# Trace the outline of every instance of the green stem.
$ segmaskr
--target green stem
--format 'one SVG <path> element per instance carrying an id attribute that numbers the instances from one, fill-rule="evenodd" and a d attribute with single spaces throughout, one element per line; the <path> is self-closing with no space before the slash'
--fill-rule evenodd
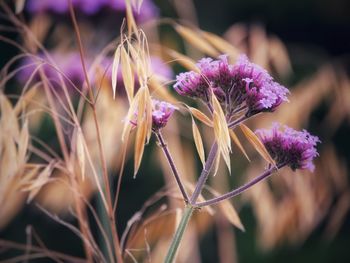
<path id="1" fill-rule="evenodd" d="M 178 227 L 176 231 L 171 244 L 164 262 L 167 263 L 173 263 L 179 246 L 185 230 L 188 224 L 192 214 L 194 210 L 194 206 L 188 205 L 185 209 L 182 217 Z"/>

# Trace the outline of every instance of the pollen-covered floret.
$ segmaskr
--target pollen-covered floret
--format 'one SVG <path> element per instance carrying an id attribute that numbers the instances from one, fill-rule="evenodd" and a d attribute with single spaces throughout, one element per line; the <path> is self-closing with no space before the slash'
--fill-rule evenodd
<path id="1" fill-rule="evenodd" d="M 177 107 L 167 102 L 153 99 L 152 102 L 152 126 L 154 130 L 158 130 L 164 127 L 167 123 L 174 111 L 178 109 Z"/>
<path id="2" fill-rule="evenodd" d="M 320 141 L 318 137 L 312 135 L 305 130 L 301 131 L 297 131 L 287 126 L 282 126 L 276 122 L 271 130 L 257 130 L 256 133 L 260 138 L 264 144 L 266 148 L 272 157 L 276 162 L 277 165 L 282 165 L 282 164 L 290 166 L 293 170 L 300 169 L 307 169 L 313 172 L 315 167 L 313 163 L 313 159 L 318 155 L 316 148 L 316 146 Z"/>

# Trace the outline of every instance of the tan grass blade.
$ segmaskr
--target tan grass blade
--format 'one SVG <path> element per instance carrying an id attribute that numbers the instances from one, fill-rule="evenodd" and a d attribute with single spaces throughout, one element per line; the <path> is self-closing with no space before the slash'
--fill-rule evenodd
<path id="1" fill-rule="evenodd" d="M 196 31 L 184 26 L 177 24 L 174 27 L 177 32 L 188 42 L 199 50 L 213 57 L 218 57 L 219 53 L 215 48 L 206 41 L 202 37 L 199 32 Z"/>
<path id="2" fill-rule="evenodd" d="M 177 61 L 178 63 L 184 67 L 189 70 L 192 70 L 196 72 L 200 72 L 200 71 L 196 65 L 196 62 L 190 58 L 176 51 L 171 49 L 167 49 L 167 54 Z"/>
<path id="3" fill-rule="evenodd" d="M 139 169 L 144 151 L 145 143 L 147 135 L 147 124 L 146 122 L 142 122 L 138 127 L 136 135 L 135 145 L 134 162 L 134 177 L 135 177 Z"/>
<path id="4" fill-rule="evenodd" d="M 51 175 L 55 165 L 55 161 L 53 161 L 45 167 L 39 174 L 36 178 L 30 181 L 27 186 L 22 189 L 24 191 L 28 191 L 29 193 L 29 195 L 27 199 L 27 203 L 30 203 L 44 185 L 49 182 L 50 178 L 49 178 Z"/>
<path id="5" fill-rule="evenodd" d="M 6 129 L 2 132 L 4 132 L 9 135 L 13 138 L 18 138 L 19 136 L 19 127 L 16 115 L 10 102 L 3 94 L 0 94 L 0 100 L 1 120 L 3 126 L 2 127 Z"/>
<path id="6" fill-rule="evenodd" d="M 125 0 L 126 10 L 127 25 L 128 29 L 128 33 L 129 37 L 133 34 L 131 33 L 135 33 L 136 37 L 137 35 L 138 37 L 137 32 L 138 31 L 137 26 L 133 15 L 132 8 L 130 2 L 130 0 Z"/>
<path id="7" fill-rule="evenodd" d="M 121 67 L 123 80 L 129 103 L 131 103 L 132 99 L 134 95 L 134 75 L 130 58 L 125 48 L 126 47 L 121 47 Z"/>
<path id="8" fill-rule="evenodd" d="M 152 122 L 152 106 L 151 101 L 147 87 L 141 87 L 139 91 L 140 97 L 138 101 L 137 122 L 137 130 L 135 143 L 134 162 L 134 175 L 135 177 L 140 166 L 144 150 L 145 144 L 148 139 L 150 135 Z"/>
<path id="9" fill-rule="evenodd" d="M 249 130 L 251 129 L 246 126 L 247 125 L 241 124 L 240 123 L 240 127 L 243 133 L 248 140 L 262 157 L 268 162 L 274 165 L 275 165 L 275 162 L 266 149 L 264 145 L 256 135 L 253 131 Z"/>
<path id="10" fill-rule="evenodd" d="M 113 97 L 115 100 L 117 84 L 118 72 L 120 60 L 121 54 L 121 48 L 122 47 L 118 46 L 114 54 L 114 56 L 112 68 L 112 81 Z"/>
<path id="11" fill-rule="evenodd" d="M 132 43 L 131 41 L 127 40 L 127 46 L 134 64 L 136 73 L 137 76 L 141 87 L 146 85 L 149 74 L 149 60 L 145 50 L 144 49 L 147 45 L 147 41 L 143 39 L 145 38 L 143 36 L 141 33 L 142 39 L 138 40 L 143 42 L 141 43 Z M 146 44 L 143 44 L 144 41 Z"/>
<path id="12" fill-rule="evenodd" d="M 151 62 L 150 64 L 151 59 L 150 55 L 148 42 L 147 39 L 145 32 L 141 29 L 139 32 L 139 44 L 141 48 L 141 60 L 143 67 L 144 72 L 145 70 L 145 77 L 148 78 L 151 74 Z"/>
<path id="13" fill-rule="evenodd" d="M 156 94 L 157 94 L 157 96 L 163 100 L 164 100 L 173 104 L 179 103 L 178 102 L 178 100 L 168 91 L 166 87 L 161 84 L 160 81 L 158 81 L 157 77 L 153 77 L 149 79 L 149 87 L 152 92 Z"/>
<path id="14" fill-rule="evenodd" d="M 241 143 L 238 138 L 236 134 L 235 134 L 233 130 L 229 130 L 230 136 L 232 140 L 241 151 L 250 163 L 250 159 Z"/>
<path id="15" fill-rule="evenodd" d="M 192 119 L 192 129 L 195 145 L 199 156 L 203 166 L 204 168 L 205 162 L 205 155 L 202 138 L 199 130 L 193 118 Z"/>
<path id="16" fill-rule="evenodd" d="M 280 39 L 276 37 L 272 37 L 268 40 L 269 42 L 269 47 L 268 52 L 271 62 L 274 66 L 275 70 L 277 71 L 279 75 L 283 76 L 287 76 L 292 70 L 292 68 L 287 49 Z"/>
<path id="17" fill-rule="evenodd" d="M 230 160 L 229 151 L 226 144 L 225 145 L 224 139 L 222 135 L 223 134 L 221 125 L 220 118 L 217 112 L 214 112 L 213 116 L 214 124 L 214 133 L 218 144 L 219 150 L 219 151 L 223 157 L 223 158 L 230 173 Z"/>
<path id="18" fill-rule="evenodd" d="M 140 98 L 142 94 L 142 89 L 139 89 L 131 102 L 127 115 L 124 121 L 124 125 L 121 138 L 123 142 L 127 134 L 131 131 L 132 127 L 131 121 L 133 120 L 137 111 L 138 106 Z"/>
<path id="19" fill-rule="evenodd" d="M 215 159 L 213 171 L 213 176 L 217 176 L 216 175 L 219 169 L 221 157 L 221 154 L 219 153 L 217 153 Z"/>
<path id="20" fill-rule="evenodd" d="M 229 200 L 225 200 L 217 204 L 220 211 L 226 218 L 231 224 L 243 231 L 245 231 L 245 229 L 242 223 L 236 210 L 233 206 L 231 202 Z M 208 191 L 214 195 L 216 197 L 220 196 L 221 194 L 210 187 L 207 187 Z"/>
<path id="21" fill-rule="evenodd" d="M 23 94 L 22 94 L 21 98 L 16 104 L 14 108 L 15 113 L 18 117 L 18 115 L 31 101 L 33 97 L 37 94 L 37 90 L 39 90 L 35 87 L 31 87 L 28 91 Z"/>
<path id="22" fill-rule="evenodd" d="M 188 107 L 188 108 L 193 116 L 195 117 L 203 123 L 210 127 L 213 127 L 213 123 L 212 120 L 209 119 L 209 117 L 199 110 L 195 108 L 191 107 Z"/>
<path id="23" fill-rule="evenodd" d="M 145 87 L 141 87 L 139 91 L 140 95 L 140 99 L 138 100 L 137 111 L 137 125 L 140 125 L 143 121 L 145 117 L 144 115 L 146 107 L 146 89 Z"/>
<path id="24" fill-rule="evenodd" d="M 145 107 L 146 118 L 147 130 L 146 143 L 148 143 L 151 137 L 152 133 L 152 113 L 153 109 L 151 97 L 147 85 L 145 88 L 145 100 L 146 102 Z"/>
<path id="25" fill-rule="evenodd" d="M 16 147 L 14 140 L 12 137 L 8 136 L 4 142 L 3 142 L 1 155 L 0 162 L 0 173 L 1 177 L 0 178 L 5 178 L 7 179 L 15 175 L 18 170 L 17 156 Z"/>
<path id="26" fill-rule="evenodd" d="M 220 210 L 230 223 L 238 228 L 244 232 L 245 230 L 245 229 L 237 213 L 237 212 L 230 202 L 227 200 L 224 201 L 219 203 L 218 205 Z"/>
<path id="27" fill-rule="evenodd" d="M 76 147 L 77 157 L 81 172 L 82 179 L 85 180 L 85 156 L 84 137 L 82 132 L 80 128 L 78 128 L 77 135 Z"/>
<path id="28" fill-rule="evenodd" d="M 205 39 L 216 48 L 222 52 L 223 53 L 230 55 L 230 56 L 232 59 L 236 59 L 240 53 L 238 49 L 236 48 L 231 44 L 222 38 L 212 33 L 204 31 L 201 31 L 202 34 Z"/>
<path id="29" fill-rule="evenodd" d="M 35 164 L 28 164 L 27 163 L 25 172 L 21 177 L 19 181 L 18 179 L 18 185 L 23 186 L 29 186 L 29 184 L 30 180 L 34 180 L 32 179 L 37 176 L 39 172 L 40 168 L 40 166 Z M 27 168 L 30 166 L 32 166 L 31 168 Z"/>
<path id="30" fill-rule="evenodd" d="M 23 125 L 18 142 L 18 152 L 17 157 L 18 163 L 24 165 L 26 161 L 26 155 L 28 147 L 29 141 L 28 120 L 27 122 L 27 119 Z"/>
<path id="31" fill-rule="evenodd" d="M 219 147 L 219 149 L 228 168 L 229 172 L 231 172 L 230 162 L 231 142 L 230 138 L 229 131 L 224 113 L 219 102 L 216 97 L 212 94 L 212 103 L 214 111 L 213 116 L 214 134 Z"/>
<path id="32" fill-rule="evenodd" d="M 22 12 L 24 7 L 25 3 L 26 0 L 15 0 L 15 13 L 18 14 Z"/>

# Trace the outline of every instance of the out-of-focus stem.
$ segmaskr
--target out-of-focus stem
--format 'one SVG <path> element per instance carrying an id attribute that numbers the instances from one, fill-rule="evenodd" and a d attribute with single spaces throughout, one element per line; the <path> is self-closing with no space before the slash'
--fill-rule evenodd
<path id="1" fill-rule="evenodd" d="M 267 170 L 263 173 L 247 183 L 236 189 L 220 196 L 203 202 L 196 203 L 194 206 L 197 207 L 202 207 L 210 205 L 214 205 L 220 202 L 238 195 L 242 193 L 250 188 L 259 182 L 269 177 L 270 176 L 279 169 L 283 167 L 286 164 L 281 164 L 276 167 L 273 167 Z"/>
<path id="2" fill-rule="evenodd" d="M 165 142 L 164 143 L 164 139 L 160 131 L 155 132 L 156 135 L 160 145 L 163 151 L 170 166 L 176 181 L 178 185 L 184 199 L 185 203 L 188 203 L 189 199 L 189 198 L 186 191 L 184 186 L 183 185 L 177 169 L 174 161 Z"/>

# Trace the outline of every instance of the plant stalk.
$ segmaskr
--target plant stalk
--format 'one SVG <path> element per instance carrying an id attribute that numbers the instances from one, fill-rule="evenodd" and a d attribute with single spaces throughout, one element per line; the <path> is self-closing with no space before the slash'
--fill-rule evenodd
<path id="1" fill-rule="evenodd" d="M 182 217 L 180 222 L 178 226 L 167 254 L 164 262 L 167 263 L 173 263 L 179 246 L 185 230 L 188 224 L 192 214 L 195 208 L 191 205 L 187 205 L 185 209 Z"/>
<path id="2" fill-rule="evenodd" d="M 229 199 L 242 193 L 250 188 L 259 182 L 269 177 L 285 165 L 281 164 L 276 167 L 273 167 L 267 170 L 260 175 L 243 185 L 238 188 L 220 196 L 211 199 L 203 202 L 197 203 L 196 202 L 195 207 L 202 207 L 210 205 L 214 205 L 218 203 L 227 199 Z"/>
<path id="3" fill-rule="evenodd" d="M 215 141 L 212 146 L 205 164 L 200 176 L 193 194 L 188 205 L 186 206 L 182 217 L 179 225 L 176 231 L 164 262 L 166 263 L 170 263 L 174 262 L 175 258 L 180 242 L 193 212 L 195 208 L 192 204 L 194 204 L 199 196 L 206 181 L 215 160 L 216 154 L 218 149 L 218 145 Z"/>

